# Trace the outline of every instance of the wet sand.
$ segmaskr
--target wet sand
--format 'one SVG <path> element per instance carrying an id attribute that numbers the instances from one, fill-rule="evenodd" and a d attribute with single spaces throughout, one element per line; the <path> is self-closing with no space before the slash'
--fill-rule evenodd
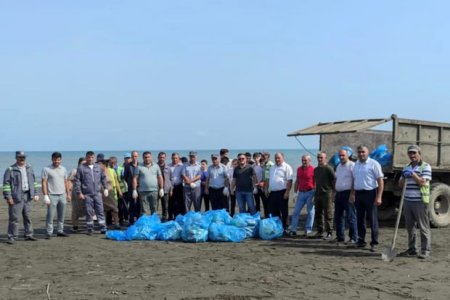
<path id="1" fill-rule="evenodd" d="M 381 260 L 381 253 L 385 247 L 390 245 L 394 228 L 388 224 L 382 224 L 380 234 L 380 248 L 378 253 L 372 253 L 365 249 L 349 249 L 343 245 L 336 245 L 327 241 L 301 238 L 284 238 L 272 241 L 248 240 L 242 243 L 213 243 L 189 244 L 181 242 L 144 241 L 120 242 L 107 240 L 99 232 L 89 237 L 83 232 L 65 238 L 56 236 L 51 240 L 44 240 L 45 206 L 37 202 L 33 211 L 35 235 L 40 240 L 35 242 L 20 240 L 14 245 L 6 245 L 7 208 L 5 202 L 0 203 L 0 264 L 1 268 L 0 299 L 378 299 L 450 299 L 450 281 L 450 228 L 432 229 L 432 257 L 427 260 L 397 257 L 390 264 Z M 401 227 L 396 249 L 403 250 L 406 245 L 406 231 Z M 70 233 L 70 204 L 66 214 L 66 228 Z M 23 228 L 20 224 L 20 234 L 23 235 Z"/>

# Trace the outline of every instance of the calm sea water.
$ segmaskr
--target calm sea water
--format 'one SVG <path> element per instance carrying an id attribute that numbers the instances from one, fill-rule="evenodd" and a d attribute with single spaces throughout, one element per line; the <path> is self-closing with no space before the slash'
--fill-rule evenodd
<path id="1" fill-rule="evenodd" d="M 33 166 L 36 177 L 40 180 L 42 169 L 50 164 L 51 164 L 51 151 L 35 151 L 33 152 L 26 152 L 27 156 L 27 163 Z M 284 152 L 285 160 L 295 170 L 300 164 L 300 156 L 306 153 L 304 150 L 296 149 L 284 149 L 280 150 L 267 150 L 271 155 L 271 160 L 274 161 L 273 157 L 276 152 Z M 69 171 L 76 167 L 79 158 L 85 156 L 85 151 L 62 151 L 63 160 L 62 164 Z M 6 168 L 15 163 L 15 152 L 0 152 L 0 167 L 1 185 L 3 182 L 3 175 Z M 130 151 L 122 150 L 120 151 L 95 151 L 95 153 L 104 153 L 105 157 L 116 156 L 118 159 L 119 163 L 122 163 L 124 154 Z M 198 154 L 198 160 L 206 159 L 210 164 L 210 155 L 214 153 L 218 153 L 218 150 L 196 150 Z M 256 152 L 262 150 L 247 149 L 230 150 L 229 158 L 235 158 L 239 152 Z M 167 162 L 170 162 L 170 153 L 177 152 L 181 154 L 179 155 L 188 157 L 189 150 L 164 150 L 167 154 Z M 157 158 L 157 155 L 160 151 L 151 150 L 155 162 Z M 313 155 L 313 163 L 316 164 L 315 158 Z M 313 154 L 318 150 L 312 150 Z M 138 152 L 142 155 L 142 151 Z"/>

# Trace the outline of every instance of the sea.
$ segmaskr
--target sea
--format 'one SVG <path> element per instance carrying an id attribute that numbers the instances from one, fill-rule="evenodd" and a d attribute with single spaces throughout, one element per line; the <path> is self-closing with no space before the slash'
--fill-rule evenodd
<path id="1" fill-rule="evenodd" d="M 240 152 L 250 152 L 250 153 L 266 151 L 270 153 L 270 159 L 274 162 L 274 155 L 276 152 L 280 152 L 284 154 L 285 160 L 294 170 L 294 175 L 295 177 L 297 167 L 301 164 L 301 156 L 308 153 L 303 149 L 283 149 L 279 150 L 255 149 L 230 149 L 229 156 L 230 159 L 235 158 Z M 40 183 L 42 170 L 46 166 L 51 165 L 51 157 L 52 151 L 26 151 L 27 158 L 26 161 L 33 167 L 38 183 Z M 78 159 L 85 156 L 86 151 L 60 151 L 62 155 L 62 164 L 69 172 L 77 166 Z M 6 168 L 15 163 L 15 152 L 0 152 L 0 178 L 1 176 L 0 186 L 3 182 L 3 176 Z M 114 150 L 116 151 L 106 150 L 104 151 L 100 150 L 98 151 L 94 151 L 96 154 L 103 153 L 107 159 L 112 156 L 118 157 L 118 163 L 122 163 L 125 153 L 132 151 L 128 150 Z M 177 152 L 182 156 L 188 157 L 189 150 L 150 150 L 153 155 L 153 159 L 156 163 L 158 153 L 164 151 L 167 155 L 167 164 L 171 161 L 170 157 L 173 152 Z M 198 161 L 204 159 L 211 163 L 211 154 L 219 154 L 218 150 L 213 149 L 211 150 L 197 150 Z M 316 149 L 309 150 L 312 155 L 312 163 L 316 166 L 316 160 L 315 155 L 318 150 Z M 143 150 L 137 150 L 142 156 Z"/>

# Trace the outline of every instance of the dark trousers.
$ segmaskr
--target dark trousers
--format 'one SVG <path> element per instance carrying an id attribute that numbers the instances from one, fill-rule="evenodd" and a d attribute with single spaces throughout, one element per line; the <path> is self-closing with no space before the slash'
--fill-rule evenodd
<path id="1" fill-rule="evenodd" d="M 183 188 L 185 207 L 185 211 L 188 212 L 191 210 L 192 204 L 194 207 L 194 211 L 198 213 L 201 209 L 201 190 L 200 186 L 194 187 L 196 188 L 191 188 L 190 186 L 186 186 Z"/>
<path id="2" fill-rule="evenodd" d="M 212 210 L 223 209 L 228 209 L 227 197 L 223 195 L 223 192 L 224 188 L 214 188 L 210 187 L 209 190 L 209 199 L 211 203 L 211 206 Z"/>
<path id="3" fill-rule="evenodd" d="M 336 192 L 335 201 L 335 211 L 334 215 L 336 227 L 336 236 L 339 241 L 345 241 L 345 224 L 344 219 L 348 223 L 349 229 L 349 238 L 354 241 L 357 241 L 357 232 L 356 211 L 355 207 L 353 203 L 349 203 L 350 190 L 345 191 Z"/>
<path id="4" fill-rule="evenodd" d="M 165 221 L 167 220 L 168 216 L 168 210 L 169 200 L 169 196 L 166 192 L 163 197 L 160 197 L 161 206 L 162 212 L 162 220 Z"/>
<path id="5" fill-rule="evenodd" d="M 230 216 L 233 217 L 235 213 L 236 203 L 236 194 L 232 194 L 234 195 L 230 195 L 230 206 L 229 213 L 230 211 Z"/>
<path id="6" fill-rule="evenodd" d="M 372 190 L 366 190 L 356 191 L 355 196 L 355 203 L 357 214 L 358 241 L 361 244 L 365 244 L 366 226 L 366 219 L 371 225 L 371 245 L 378 245 L 378 229 L 379 231 L 378 220 L 377 207 L 375 201 L 377 194 L 377 188 Z"/>
<path id="7" fill-rule="evenodd" d="M 280 217 L 284 229 L 287 229 L 288 225 L 287 223 L 288 217 L 288 199 L 284 199 L 284 195 L 286 191 L 287 190 L 282 190 L 280 191 L 274 191 L 270 192 L 268 200 L 269 212 L 272 216 L 273 217 L 277 216 Z"/>
<path id="8" fill-rule="evenodd" d="M 168 208 L 168 219 L 170 220 L 174 220 L 178 214 L 185 214 L 185 207 L 183 199 L 183 188 L 182 184 L 178 184 L 180 185 L 174 185 L 172 195 L 169 199 Z"/>
<path id="9" fill-rule="evenodd" d="M 256 195 L 254 195 L 255 201 L 256 210 L 260 212 L 261 212 L 261 201 L 263 206 L 264 212 L 263 216 L 266 218 L 267 218 L 269 214 L 268 211 L 269 211 L 268 206 L 268 199 L 265 194 L 263 190 L 260 188 L 258 188 L 258 191 Z"/>
<path id="10" fill-rule="evenodd" d="M 319 194 L 316 193 L 314 197 L 315 211 L 315 221 L 317 228 L 318 233 L 323 233 L 324 231 L 328 234 L 332 234 L 333 220 L 333 205 L 332 200 L 331 193 Z"/>
<path id="11" fill-rule="evenodd" d="M 118 200 L 118 210 L 119 220 L 120 224 L 123 224 L 124 220 L 127 220 L 129 217 L 128 208 L 129 210 L 129 203 L 126 198 L 126 196 L 125 195 L 129 192 L 127 192 L 123 194 L 123 197 L 120 197 Z"/>
<path id="12" fill-rule="evenodd" d="M 205 194 L 203 190 L 201 197 L 203 199 L 205 211 L 208 211 L 210 208 L 210 196 Z"/>
<path id="13" fill-rule="evenodd" d="M 132 198 L 132 194 L 131 192 L 127 192 L 126 195 L 126 201 L 128 201 L 129 205 L 129 211 L 128 209 L 129 219 L 129 224 L 132 225 L 140 216 L 140 212 L 141 208 L 140 207 L 140 203 L 138 199 L 134 199 Z"/>

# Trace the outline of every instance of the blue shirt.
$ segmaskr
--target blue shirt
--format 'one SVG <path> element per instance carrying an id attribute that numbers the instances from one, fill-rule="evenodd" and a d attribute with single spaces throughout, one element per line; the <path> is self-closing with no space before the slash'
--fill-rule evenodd
<path id="1" fill-rule="evenodd" d="M 226 167 L 221 164 L 216 167 L 216 166 L 212 165 L 208 167 L 207 175 L 209 180 L 209 187 L 216 188 L 223 188 L 225 185 L 225 181 L 227 177 L 228 179 L 228 173 Z"/>
<path id="2" fill-rule="evenodd" d="M 382 171 L 381 166 L 376 160 L 369 158 L 364 162 L 360 162 L 359 160 L 355 163 L 353 171 L 354 183 L 354 190 L 372 190 L 377 188 L 378 184 L 377 179 L 385 177 Z"/>
<path id="3" fill-rule="evenodd" d="M 185 176 L 192 180 L 193 178 L 197 176 L 201 176 L 202 171 L 201 170 L 201 164 L 197 162 L 193 163 L 195 164 L 186 163 L 183 167 L 181 173 L 182 176 Z M 199 187 L 201 183 L 201 180 L 198 180 L 194 182 L 197 188 L 198 187 Z M 190 185 L 185 185 L 188 186 Z"/>

